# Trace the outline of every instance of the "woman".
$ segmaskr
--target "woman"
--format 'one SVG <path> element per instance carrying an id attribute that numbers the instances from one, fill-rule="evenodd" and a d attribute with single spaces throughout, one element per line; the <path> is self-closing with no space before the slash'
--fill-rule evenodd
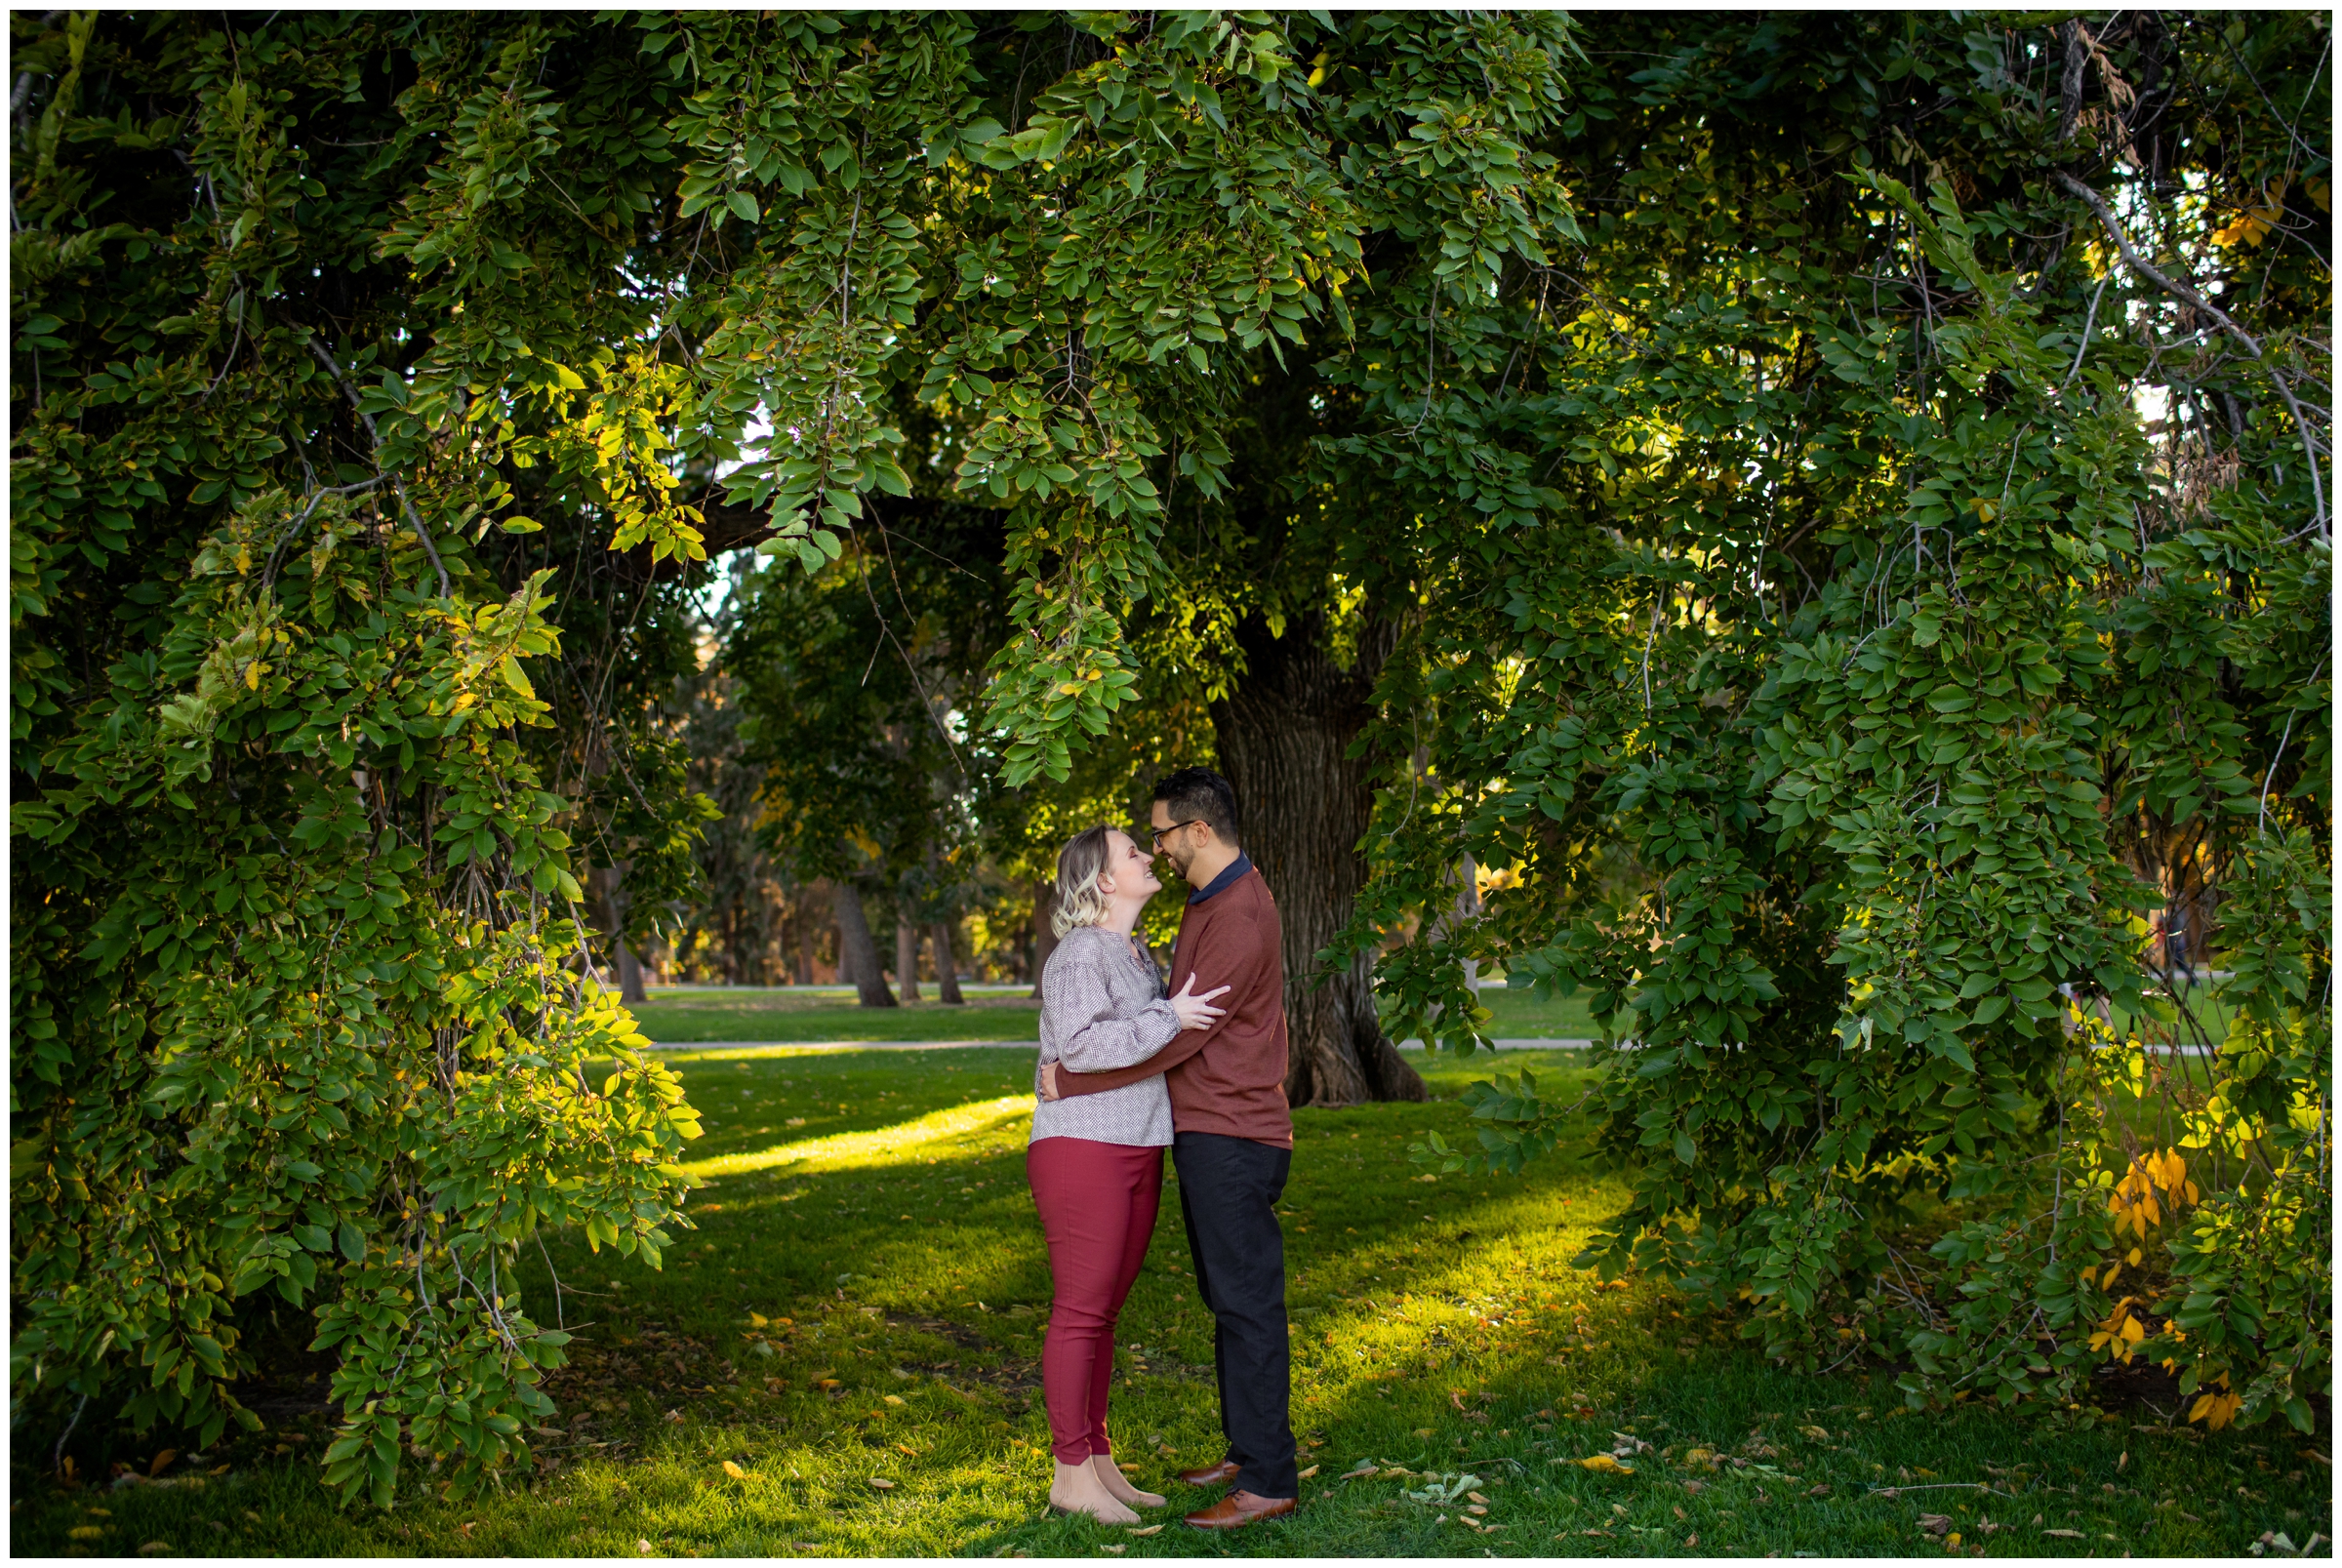
<path id="1" fill-rule="evenodd" d="M 1173 1143 L 1169 1097 L 1160 1074 L 1103 1094 L 1043 1103 L 1036 1103 L 1028 1159 L 1029 1179 L 1047 1241 L 1053 1279 L 1053 1303 L 1043 1352 L 1044 1392 L 1056 1458 L 1050 1503 L 1111 1523 L 1137 1523 L 1130 1506 L 1160 1507 L 1165 1499 L 1134 1488 L 1114 1465 L 1106 1426 L 1116 1318 L 1151 1243 L 1159 1198 L 1162 1148 Z M 1054 926 L 1061 939 L 1043 974 L 1039 1064 L 1062 1062 L 1071 1070 L 1102 1070 L 1134 1065 L 1155 1055 L 1184 1028 L 1206 1028 L 1221 1012 L 1208 1002 L 1227 988 L 1164 998 L 1155 968 L 1131 936 L 1141 911 L 1161 884 L 1130 836 L 1101 825 L 1077 834 L 1059 855 Z"/>

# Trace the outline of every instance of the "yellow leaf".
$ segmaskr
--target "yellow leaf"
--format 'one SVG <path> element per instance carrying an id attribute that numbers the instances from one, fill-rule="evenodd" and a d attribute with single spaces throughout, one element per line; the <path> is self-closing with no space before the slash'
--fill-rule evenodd
<path id="1" fill-rule="evenodd" d="M 770 1320 L 762 1314 L 751 1311 L 748 1315 L 751 1328 L 761 1329 L 767 1327 Z"/>
<path id="2" fill-rule="evenodd" d="M 901 1407 L 907 1402 L 898 1395 L 887 1394 L 882 1397 L 886 1404 Z"/>
<path id="3" fill-rule="evenodd" d="M 1139 1537 L 1148 1537 L 1158 1533 L 1165 1527 L 1160 1523 L 1151 1526 L 1129 1529 L 1126 1533 Z"/>
<path id="4" fill-rule="evenodd" d="M 722 1463 L 722 1467 L 726 1474 L 735 1479 L 747 1479 L 747 1471 L 735 1462 L 727 1460 Z"/>
<path id="5" fill-rule="evenodd" d="M 1608 1474 L 1633 1474 L 1633 1467 L 1620 1463 L 1613 1455 L 1603 1454 L 1581 1459 L 1578 1463 L 1590 1471 Z"/>
<path id="6" fill-rule="evenodd" d="M 2125 1261 L 2135 1267 L 2143 1262 L 2143 1253 L 2141 1249 L 2135 1247 L 2128 1253 Z"/>

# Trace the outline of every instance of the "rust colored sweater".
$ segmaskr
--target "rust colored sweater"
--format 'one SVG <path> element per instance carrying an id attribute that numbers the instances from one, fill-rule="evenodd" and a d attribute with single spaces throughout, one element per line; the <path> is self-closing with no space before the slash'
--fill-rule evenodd
<path id="1" fill-rule="evenodd" d="M 1175 1131 L 1214 1133 L 1292 1148 L 1292 1120 L 1283 1089 L 1289 1052 L 1282 992 L 1281 925 L 1274 901 L 1259 871 L 1248 866 L 1232 882 L 1190 903 L 1174 949 L 1170 989 L 1175 995 L 1192 974 L 1198 993 L 1225 985 L 1232 988 L 1215 1002 L 1224 1014 L 1206 1029 L 1182 1031 L 1162 1051 L 1136 1065 L 1101 1072 L 1058 1071 L 1060 1096 L 1091 1094 L 1121 1087 L 1155 1073 L 1165 1073 Z"/>

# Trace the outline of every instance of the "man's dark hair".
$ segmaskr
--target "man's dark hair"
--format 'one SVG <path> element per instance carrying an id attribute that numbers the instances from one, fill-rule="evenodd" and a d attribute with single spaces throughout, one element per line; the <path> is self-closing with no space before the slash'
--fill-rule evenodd
<path id="1" fill-rule="evenodd" d="M 1240 818 L 1235 791 L 1221 774 L 1207 768 L 1190 766 L 1161 779 L 1154 787 L 1152 799 L 1163 802 L 1175 823 L 1192 820 L 1207 823 L 1221 838 L 1232 846 L 1240 847 Z"/>

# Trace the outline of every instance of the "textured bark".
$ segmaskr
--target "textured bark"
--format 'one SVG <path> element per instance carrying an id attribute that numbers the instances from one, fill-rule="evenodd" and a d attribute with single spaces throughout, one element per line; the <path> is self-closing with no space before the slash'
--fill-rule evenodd
<path id="1" fill-rule="evenodd" d="M 900 1005 L 888 987 L 868 926 L 859 889 L 849 880 L 841 878 L 832 883 L 832 902 L 840 935 L 840 976 L 850 969 L 862 1006 L 886 1008 Z"/>
<path id="2" fill-rule="evenodd" d="M 918 961 L 921 937 L 917 926 L 907 919 L 899 918 L 896 930 L 896 973 L 900 998 L 907 1003 L 921 1000 L 918 976 Z"/>
<path id="3" fill-rule="evenodd" d="M 956 975 L 956 962 L 952 947 L 950 923 L 939 920 L 931 927 L 934 957 L 938 981 L 939 998 L 948 1005 L 964 1005 Z"/>
<path id="4" fill-rule="evenodd" d="M 1276 899 L 1281 923 L 1289 1046 L 1286 1093 L 1293 1106 L 1340 1106 L 1374 1101 L 1424 1101 L 1428 1090 L 1379 1027 L 1367 960 L 1360 956 L 1327 975 L 1314 957 L 1349 921 L 1367 869 L 1358 846 L 1368 826 L 1371 799 L 1366 762 L 1344 754 L 1367 723 L 1373 679 L 1394 644 L 1394 627 L 1371 621 L 1361 637 L 1357 663 L 1345 671 L 1326 651 L 1323 619 L 1315 613 L 1290 621 L 1281 639 L 1250 617 L 1236 630 L 1246 668 L 1227 701 L 1213 708 L 1220 764 L 1239 797 L 1241 842 Z"/>

